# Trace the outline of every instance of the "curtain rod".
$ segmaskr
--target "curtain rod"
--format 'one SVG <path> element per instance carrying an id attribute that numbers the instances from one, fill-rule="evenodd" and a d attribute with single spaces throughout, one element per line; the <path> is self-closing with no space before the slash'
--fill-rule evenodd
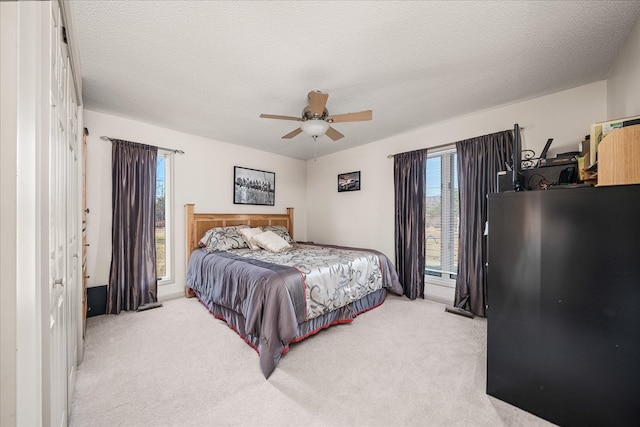
<path id="1" fill-rule="evenodd" d="M 445 144 L 441 144 L 436 146 L 430 147 L 426 147 L 421 149 L 411 150 L 405 152 L 401 152 L 393 154 L 389 154 L 386 158 L 393 158 L 397 155 L 413 152 L 417 151 L 428 150 L 436 149 L 445 147 L 455 145 L 455 143 L 447 143 Z"/>
<path id="2" fill-rule="evenodd" d="M 422 149 L 412 150 L 410 150 L 406 152 L 402 152 L 388 155 L 387 158 L 392 158 L 396 156 L 397 155 L 411 152 L 415 151 L 419 151 L 425 149 L 432 150 L 454 145 L 457 143 L 453 142 L 455 143 L 447 143 L 434 146 L 430 147 L 426 147 Z M 521 126 L 520 125 L 520 130 L 524 130 L 525 128 Z M 512 129 L 508 129 L 506 130 L 510 130 Z"/>
<path id="3" fill-rule="evenodd" d="M 172 152 L 178 154 L 185 154 L 185 152 L 181 150 L 167 148 L 158 146 L 157 148 L 160 149 Z M 105 136 L 101 136 L 100 138 L 101 140 L 113 142 L 116 139 Z"/>

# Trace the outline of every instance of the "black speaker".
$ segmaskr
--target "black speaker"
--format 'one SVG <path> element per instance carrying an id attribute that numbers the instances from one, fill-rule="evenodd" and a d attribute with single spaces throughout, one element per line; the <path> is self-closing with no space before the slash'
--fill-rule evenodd
<path id="1" fill-rule="evenodd" d="M 559 175 L 558 182 L 560 184 L 564 184 L 575 183 L 578 181 L 577 176 L 576 167 L 571 166 L 563 169 L 562 170 Z"/>
<path id="2" fill-rule="evenodd" d="M 497 186 L 496 191 L 499 192 L 509 191 L 513 190 L 512 175 L 506 171 L 502 171 L 497 173 Z"/>
<path id="3" fill-rule="evenodd" d="M 106 313 L 107 299 L 107 285 L 100 285 L 102 286 L 91 287 L 87 288 L 87 317 L 91 317 L 99 315 L 102 315 Z"/>
<path id="4" fill-rule="evenodd" d="M 515 189 L 512 171 L 502 171 L 497 173 L 497 185 L 496 192 L 514 191 Z M 520 189 L 524 189 L 524 178 L 522 174 L 518 174 L 518 182 L 520 186 Z"/>

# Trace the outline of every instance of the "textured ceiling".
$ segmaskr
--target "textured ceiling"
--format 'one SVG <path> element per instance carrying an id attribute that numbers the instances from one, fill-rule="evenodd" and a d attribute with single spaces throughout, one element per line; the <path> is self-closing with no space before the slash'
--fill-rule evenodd
<path id="1" fill-rule="evenodd" d="M 375 141 L 464 114 L 564 90 L 606 78 L 613 61 L 640 15 L 640 1 L 401 1 L 124 1 L 70 0 L 82 67 L 84 108 L 116 115 L 226 142 L 243 145 L 303 160 Z M 327 107 L 331 115 L 373 109 L 373 121 L 333 124 L 346 137 L 335 143 L 324 135 L 315 142 L 303 133 L 288 141 L 280 138 L 297 127 L 297 122 L 258 118 L 261 113 L 298 116 L 306 105 L 309 90 L 320 90 L 329 94 Z"/>

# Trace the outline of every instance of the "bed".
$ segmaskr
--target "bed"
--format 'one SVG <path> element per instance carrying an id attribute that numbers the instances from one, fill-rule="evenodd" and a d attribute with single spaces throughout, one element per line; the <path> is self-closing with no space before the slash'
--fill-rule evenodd
<path id="1" fill-rule="evenodd" d="M 197 297 L 215 317 L 224 321 L 257 351 L 264 376 L 269 378 L 290 345 L 333 325 L 351 322 L 358 315 L 379 306 L 384 302 L 388 291 L 402 296 L 403 291 L 392 263 L 385 255 L 374 250 L 293 241 L 293 208 L 287 208 L 287 214 L 225 214 L 195 213 L 193 204 L 186 204 L 187 261 L 186 297 Z M 215 236 L 223 235 L 227 242 L 239 241 L 235 232 L 247 233 L 256 232 L 257 236 L 230 246 L 219 246 Z M 272 238 L 271 234 L 278 234 L 277 245 L 285 241 L 289 247 L 272 249 L 270 240 L 266 244 L 262 238 Z M 244 247 L 250 243 L 254 248 Z"/>

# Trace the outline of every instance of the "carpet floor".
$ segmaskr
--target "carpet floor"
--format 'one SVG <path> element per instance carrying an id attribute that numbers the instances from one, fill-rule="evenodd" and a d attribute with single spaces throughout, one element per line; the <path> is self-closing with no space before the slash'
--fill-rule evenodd
<path id="1" fill-rule="evenodd" d="M 223 322 L 214 318 L 198 300 L 182 298 L 166 301 L 163 307 L 145 311 L 98 316 L 87 319 L 84 358 L 78 369 L 76 385 L 69 422 L 72 427 L 127 426 L 420 426 L 548 426 L 552 424 L 486 394 L 486 319 L 470 319 L 445 312 L 443 304 L 427 300 L 410 301 L 404 297 L 390 295 L 383 305 L 356 318 L 354 322 L 329 328 L 292 346 L 268 380 L 261 374 L 257 353 Z"/>

